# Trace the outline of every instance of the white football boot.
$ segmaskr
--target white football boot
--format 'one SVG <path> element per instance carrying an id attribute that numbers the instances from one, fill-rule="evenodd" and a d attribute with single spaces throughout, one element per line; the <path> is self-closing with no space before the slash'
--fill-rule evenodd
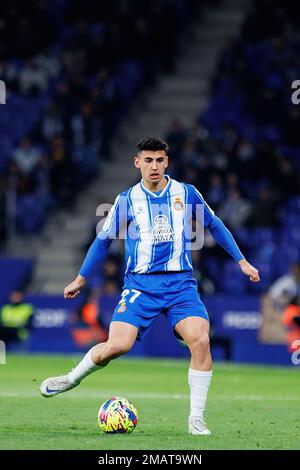
<path id="1" fill-rule="evenodd" d="M 207 428 L 204 421 L 199 417 L 195 416 L 191 416 L 189 419 L 188 431 L 190 434 L 197 435 L 210 435 L 211 433 Z"/>
<path id="2" fill-rule="evenodd" d="M 40 391 L 41 395 L 47 398 L 57 395 L 57 394 L 65 392 L 77 386 L 80 382 L 74 383 L 71 382 L 68 376 L 69 375 L 60 375 L 62 376 L 52 377 L 48 378 L 44 380 L 40 386 Z"/>

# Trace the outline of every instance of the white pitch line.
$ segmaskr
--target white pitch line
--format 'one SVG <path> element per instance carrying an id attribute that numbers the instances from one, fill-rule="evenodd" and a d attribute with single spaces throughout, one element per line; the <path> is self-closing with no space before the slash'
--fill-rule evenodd
<path id="1" fill-rule="evenodd" d="M 72 392 L 66 395 L 61 393 L 60 397 L 71 399 L 91 399 L 104 398 L 116 396 L 125 396 L 131 399 L 169 400 L 189 400 L 189 394 L 171 394 L 149 393 L 139 393 L 127 391 L 114 392 L 108 391 L 104 392 L 84 392 L 80 393 Z M 282 401 L 299 401 L 299 397 L 295 396 L 275 396 L 253 395 L 213 395 L 210 400 L 220 400 L 229 401 L 233 400 L 238 401 L 261 401 L 265 400 Z M 7 391 L 9 392 L 0 392 L 0 398 L 42 398 L 37 392 L 22 392 L 20 393 Z"/>

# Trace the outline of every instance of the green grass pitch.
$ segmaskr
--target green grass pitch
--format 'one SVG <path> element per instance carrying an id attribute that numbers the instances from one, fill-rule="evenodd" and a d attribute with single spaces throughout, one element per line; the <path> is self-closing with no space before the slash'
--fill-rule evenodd
<path id="1" fill-rule="evenodd" d="M 38 387 L 43 378 L 67 372 L 74 364 L 71 356 L 26 356 L 8 355 L 6 365 L 0 365 L 0 449 L 92 449 L 96 450 L 155 449 L 176 450 L 191 449 L 195 450 L 216 449 L 300 449 L 299 435 L 300 427 L 299 393 L 300 385 L 299 368 L 278 368 L 224 364 L 215 364 L 212 384 L 207 404 L 206 419 L 208 426 L 212 432 L 212 436 L 192 436 L 187 433 L 187 422 L 189 403 L 187 376 L 188 362 L 179 360 L 127 359 L 118 359 L 103 370 L 92 374 L 75 389 L 50 399 L 45 399 L 39 395 Z M 116 395 L 128 398 L 136 406 L 139 416 L 138 426 L 132 434 L 106 435 L 97 429 L 97 413 L 100 406 L 106 399 Z"/>

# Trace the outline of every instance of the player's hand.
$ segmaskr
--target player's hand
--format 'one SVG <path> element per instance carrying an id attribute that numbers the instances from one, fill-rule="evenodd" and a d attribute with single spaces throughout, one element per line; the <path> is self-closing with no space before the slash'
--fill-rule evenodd
<path id="1" fill-rule="evenodd" d="M 251 282 L 259 282 L 260 280 L 259 271 L 253 266 L 244 259 L 238 262 L 242 271 L 245 275 L 249 276 Z"/>
<path id="2" fill-rule="evenodd" d="M 71 299 L 75 298 L 80 294 L 80 290 L 84 287 L 85 283 L 85 278 L 82 276 L 78 275 L 74 281 L 64 288 L 64 298 L 67 299 Z"/>

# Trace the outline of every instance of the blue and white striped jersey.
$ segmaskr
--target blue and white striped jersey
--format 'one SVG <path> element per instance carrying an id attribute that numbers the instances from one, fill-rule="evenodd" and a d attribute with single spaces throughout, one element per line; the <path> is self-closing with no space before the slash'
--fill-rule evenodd
<path id="1" fill-rule="evenodd" d="M 195 242 L 192 238 L 192 220 L 198 220 L 198 229 L 196 237 L 198 237 L 202 227 L 207 227 L 217 242 L 238 262 L 243 257 L 231 234 L 214 212 L 205 201 L 197 189 L 192 185 L 179 182 L 166 175 L 167 184 L 163 190 L 157 193 L 149 191 L 141 181 L 132 187 L 118 195 L 110 211 L 102 228 L 88 252 L 80 271 L 81 276 L 87 277 L 92 268 L 103 259 L 112 240 L 118 237 L 125 238 L 125 250 L 126 272 L 143 274 L 144 273 L 167 272 L 192 271 L 191 249 L 195 248 Z"/>

